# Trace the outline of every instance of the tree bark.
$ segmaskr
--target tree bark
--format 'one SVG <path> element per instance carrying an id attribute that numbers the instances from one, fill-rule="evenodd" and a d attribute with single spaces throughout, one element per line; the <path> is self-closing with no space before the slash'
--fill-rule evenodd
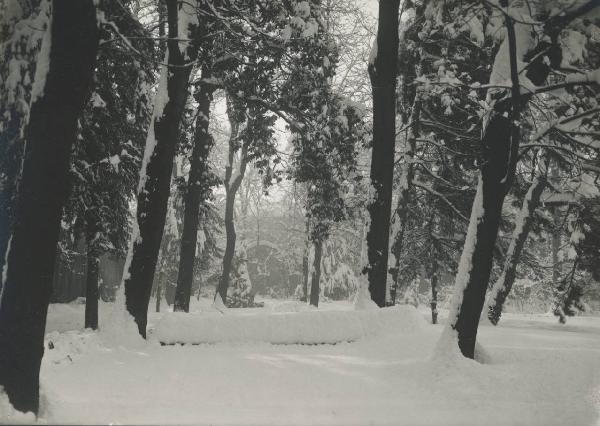
<path id="1" fill-rule="evenodd" d="M 52 290 L 52 282 L 62 209 L 68 195 L 70 151 L 77 134 L 77 121 L 89 96 L 98 45 L 98 35 L 95 4 L 90 0 L 69 1 L 53 0 L 50 30 L 50 46 L 48 70 L 39 98 L 33 99 L 25 137 L 26 146 L 16 204 L 13 230 L 7 258 L 3 288 L 0 301 L 0 383 L 16 410 L 39 412 L 39 369 L 44 350 L 43 344 L 47 310 Z"/>
<path id="2" fill-rule="evenodd" d="M 432 297 L 430 302 L 432 319 L 432 324 L 437 324 L 438 313 L 437 309 L 438 289 L 437 287 L 438 283 L 438 266 L 437 261 L 435 258 L 432 262 L 431 287 L 431 295 Z"/>
<path id="3" fill-rule="evenodd" d="M 553 206 L 552 209 L 553 220 L 552 239 L 552 272 L 553 292 L 554 304 L 553 311 L 554 315 L 558 316 L 560 323 L 565 324 L 566 322 L 566 316 L 562 307 L 562 295 L 559 288 L 561 285 L 561 280 L 562 266 L 559 259 L 559 254 L 561 242 L 561 223 L 560 206 Z"/>
<path id="4" fill-rule="evenodd" d="M 533 214 L 539 204 L 540 198 L 545 187 L 545 180 L 542 178 L 535 178 L 526 194 L 514 232 L 512 241 L 506 254 L 503 269 L 500 277 L 492 289 L 489 300 L 488 311 L 488 318 L 492 324 L 497 325 L 500 319 L 504 303 L 515 281 L 518 263 L 532 224 Z"/>
<path id="5" fill-rule="evenodd" d="M 160 312 L 161 298 L 162 297 L 161 292 L 161 284 L 160 280 L 157 284 L 156 292 L 155 311 L 156 312 Z"/>
<path id="6" fill-rule="evenodd" d="M 321 265 L 322 255 L 323 242 L 319 240 L 314 242 L 314 251 L 313 270 L 311 280 L 310 305 L 317 307 L 319 303 L 320 287 Z"/>
<path id="7" fill-rule="evenodd" d="M 240 155 L 240 161 L 238 173 L 232 181 L 232 170 L 235 151 L 235 140 L 238 135 L 239 125 L 230 116 L 231 129 L 231 133 L 229 141 L 229 147 L 228 164 L 226 168 L 225 184 L 226 194 L 225 224 L 226 234 L 226 246 L 223 259 L 223 267 L 222 274 L 215 297 L 219 294 L 224 304 L 226 304 L 229 281 L 233 258 L 235 253 L 236 237 L 234 218 L 235 197 L 240 186 L 246 170 L 247 160 L 247 144 L 243 143 Z"/>
<path id="8" fill-rule="evenodd" d="M 376 56 L 369 67 L 373 98 L 373 133 L 372 156 L 370 173 L 371 183 L 375 191 L 374 200 L 369 206 L 370 226 L 367 234 L 368 264 L 365 269 L 368 276 L 370 294 L 373 301 L 380 307 L 385 306 L 390 223 L 393 177 L 395 137 L 397 56 L 399 43 L 398 34 L 399 0 L 379 1 L 379 16 L 377 36 Z"/>
<path id="9" fill-rule="evenodd" d="M 88 250 L 87 257 L 86 293 L 85 316 L 85 328 L 91 328 L 95 331 L 98 327 L 98 304 L 99 292 L 98 288 L 99 274 L 99 259 L 96 252 L 93 250 Z"/>
<path id="10" fill-rule="evenodd" d="M 514 24 L 510 16 L 505 16 L 512 88 L 510 98 L 495 105 L 482 137 L 482 159 L 480 169 L 479 183 L 471 214 L 470 222 L 456 280 L 457 291 L 463 294 L 454 294 L 461 302 L 456 301 L 449 318 L 450 326 L 456 330 L 458 335 L 458 346 L 465 357 L 473 359 L 478 325 L 485 300 L 485 296 L 490 276 L 495 245 L 499 226 L 504 198 L 513 181 L 520 139 L 519 127 L 515 123 L 519 122 L 521 108 L 517 62 L 517 50 Z M 502 4 L 507 7 L 507 0 Z"/>
<path id="11" fill-rule="evenodd" d="M 233 258 L 235 253 L 236 237 L 237 239 L 233 214 L 235 199 L 235 194 L 230 190 L 228 190 L 226 196 L 225 226 L 226 234 L 226 246 L 223 259 L 223 269 L 217 292 L 220 296 L 223 302 L 226 303 L 228 286 L 229 286 L 229 277 L 231 270 Z"/>
<path id="12" fill-rule="evenodd" d="M 215 87 L 206 83 L 201 83 L 196 99 L 198 103 L 198 116 L 194 136 L 194 144 L 190 160 L 190 169 L 184 201 L 185 205 L 177 285 L 175 297 L 174 310 L 189 312 L 189 308 L 197 243 L 200 204 L 202 200 L 203 181 L 207 178 L 209 171 L 208 158 L 213 142 L 209 130 L 210 108 L 212 97 Z M 202 80 L 210 78 L 210 68 L 206 66 L 202 70 Z"/>
<path id="13" fill-rule="evenodd" d="M 309 231 L 310 224 L 308 218 L 306 221 L 306 237 L 304 250 L 302 260 L 302 270 L 303 274 L 302 279 L 302 293 L 301 302 L 307 302 L 308 296 L 308 291 L 309 269 L 309 252 L 310 248 Z"/>
<path id="14" fill-rule="evenodd" d="M 393 280 L 391 291 L 391 302 L 395 306 L 397 291 L 401 283 L 400 264 L 400 259 L 407 223 L 408 211 L 411 198 L 412 184 L 414 177 L 414 164 L 412 163 L 416 149 L 416 145 L 417 139 L 420 135 L 420 120 L 421 102 L 419 93 L 417 92 L 414 99 L 410 119 L 410 127 L 408 139 L 408 148 L 405 154 L 406 162 L 403 166 L 402 175 L 400 182 L 401 187 L 396 210 L 396 215 L 395 220 L 399 222 L 399 229 L 397 233 L 394 237 L 394 241 L 391 248 L 395 263 L 391 273 Z M 415 74 L 420 75 L 420 71 Z"/>
<path id="15" fill-rule="evenodd" d="M 155 116 L 151 124 L 154 128 L 150 131 L 149 140 L 153 129 L 156 144 L 146 164 L 146 178 L 138 190 L 137 224 L 139 229 L 139 236 L 133 243 L 131 259 L 129 270 L 125 272 L 125 285 L 126 307 L 135 320 L 141 335 L 146 338 L 147 312 L 151 294 L 152 284 L 165 223 L 170 189 L 170 183 L 180 124 L 188 94 L 188 82 L 192 67 L 191 63 L 186 66 L 186 56 L 179 50 L 178 31 L 178 0 L 166 0 L 169 38 L 167 43 L 168 55 L 168 68 L 167 87 L 168 99 L 160 116 Z M 193 45 L 187 49 L 190 58 L 196 58 L 197 48 Z"/>

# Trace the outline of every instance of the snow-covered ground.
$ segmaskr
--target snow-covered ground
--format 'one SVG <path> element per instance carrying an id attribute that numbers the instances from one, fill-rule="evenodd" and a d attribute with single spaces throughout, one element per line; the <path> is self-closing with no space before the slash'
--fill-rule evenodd
<path id="1" fill-rule="evenodd" d="M 399 315 L 412 324 L 369 334 L 354 342 L 331 345 L 286 345 L 257 342 L 162 346 L 153 337 L 149 341 L 118 339 L 119 333 L 104 330 L 98 333 L 80 331 L 84 305 L 51 305 L 48 321 L 46 346 L 52 342 L 54 349 L 46 349 L 41 375 L 43 397 L 41 421 L 51 423 L 236 424 L 311 424 L 477 425 L 600 425 L 600 318 L 591 316 L 570 318 L 567 325 L 559 325 L 553 316 L 506 314 L 498 327 L 482 325 L 478 339 L 492 359 L 485 364 L 453 357 L 432 357 L 443 326 L 429 324 L 429 312 L 405 307 Z M 265 309 L 227 310 L 222 316 L 247 316 L 312 310 L 293 302 L 267 301 Z M 12 423 L 20 419 L 8 416 L 8 405 L 0 398 L 0 421 Z M 207 316 L 218 315 L 206 300 L 194 303 L 194 311 L 210 311 Z M 350 310 L 352 305 L 345 303 L 326 303 L 319 310 Z M 102 304 L 101 324 L 114 320 L 115 313 Z M 162 316 L 170 313 L 153 314 L 150 318 L 151 326 L 159 324 Z"/>

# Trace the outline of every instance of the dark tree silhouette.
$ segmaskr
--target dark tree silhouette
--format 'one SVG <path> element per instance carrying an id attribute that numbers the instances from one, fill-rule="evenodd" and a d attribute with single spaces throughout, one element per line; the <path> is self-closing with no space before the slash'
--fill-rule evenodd
<path id="1" fill-rule="evenodd" d="M 47 73 L 39 96 L 33 98 L 29 121 L 25 134 L 26 146 L 16 202 L 14 221 L 6 265 L 3 289 L 0 302 L 0 384 L 17 410 L 39 412 L 39 369 L 44 350 L 43 344 L 47 311 L 50 298 L 62 209 L 68 195 L 68 177 L 70 152 L 77 135 L 77 121 L 83 109 L 92 81 L 98 45 L 98 32 L 96 20 L 96 9 L 92 0 L 69 1 L 65 0 L 54 0 L 52 6 L 49 59 Z M 43 50 L 40 59 L 44 60 Z"/>
<path id="2" fill-rule="evenodd" d="M 124 276 L 126 307 L 135 320 L 141 335 L 146 338 L 147 313 L 158 256 L 166 217 L 174 155 L 175 155 L 180 126 L 188 94 L 188 82 L 192 67 L 191 58 L 196 58 L 197 48 L 195 43 L 190 43 L 182 53 L 178 39 L 178 13 L 196 13 L 183 10 L 179 12 L 178 0 L 166 0 L 167 8 L 168 37 L 167 46 L 168 52 L 167 101 L 160 116 L 156 116 L 151 124 L 156 144 L 146 165 L 146 178 L 138 192 L 137 222 L 139 230 L 139 236 L 133 243 L 131 262 Z"/>
<path id="3" fill-rule="evenodd" d="M 375 192 L 373 202 L 369 205 L 370 225 L 367 235 L 368 261 L 366 268 L 372 300 L 381 307 L 385 306 L 390 223 L 393 180 L 395 136 L 396 102 L 396 79 L 397 73 L 399 0 L 379 1 L 379 20 L 374 57 L 369 65 L 369 71 L 373 96 L 373 135 L 371 169 L 370 171 L 371 183 Z"/>

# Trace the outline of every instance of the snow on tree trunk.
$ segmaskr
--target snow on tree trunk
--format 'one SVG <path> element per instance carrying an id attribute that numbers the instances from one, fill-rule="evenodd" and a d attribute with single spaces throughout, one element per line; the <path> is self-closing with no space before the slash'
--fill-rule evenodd
<path id="1" fill-rule="evenodd" d="M 508 78 L 511 83 L 510 97 L 494 104 L 484 129 L 482 139 L 482 156 L 478 187 L 471 213 L 471 217 L 455 283 L 454 295 L 449 314 L 449 326 L 457 331 L 458 345 L 463 355 L 468 358 L 474 359 L 477 331 L 491 271 L 494 250 L 500 222 L 504 198 L 513 181 L 520 139 L 518 123 L 520 117 L 519 80 L 518 61 L 522 61 L 525 55 L 532 48 L 532 33 L 528 24 L 520 24 L 516 27 L 511 17 L 507 15 L 505 19 L 507 35 L 496 56 L 490 80 L 495 85 Z M 454 341 L 446 334 L 443 338 L 448 342 Z"/>
<path id="2" fill-rule="evenodd" d="M 515 281 L 517 266 L 531 227 L 532 220 L 532 216 L 539 203 L 543 191 L 545 187 L 545 179 L 536 177 L 530 186 L 517 219 L 515 228 L 513 232 L 513 237 L 505 257 L 503 269 L 499 278 L 494 285 L 491 291 L 487 308 L 487 315 L 491 323 L 495 325 L 499 322 L 504 303 Z"/>
<path id="3" fill-rule="evenodd" d="M 368 282 L 365 280 L 360 280 L 359 286 L 354 300 L 354 310 L 371 310 L 379 308 L 377 304 L 372 300 L 368 289 Z"/>
<path id="4" fill-rule="evenodd" d="M 124 282 L 127 310 L 134 318 L 140 334 L 146 338 L 147 312 L 150 299 L 153 280 L 166 219 L 173 161 L 179 136 L 179 128 L 188 94 L 188 82 L 192 67 L 189 58 L 196 58 L 197 47 L 193 42 L 185 49 L 185 42 L 177 42 L 179 36 L 188 32 L 188 26 L 196 15 L 196 9 L 186 2 L 180 10 L 178 0 L 166 0 L 168 25 L 167 58 L 168 66 L 163 67 L 154 106 L 154 111 L 148 134 L 140 175 L 136 221 L 128 256 L 125 267 Z"/>
<path id="5" fill-rule="evenodd" d="M 44 350 L 44 336 L 47 310 L 50 298 L 62 209 L 68 195 L 69 161 L 72 144 L 76 141 L 78 119 L 89 95 L 98 45 L 98 31 L 95 6 L 92 0 L 81 0 L 74 2 L 63 0 L 53 0 L 52 14 L 39 56 L 32 94 L 29 120 L 25 133 L 26 144 L 15 208 L 14 224 L 3 272 L 3 287 L 0 298 L 0 384 L 17 410 L 39 412 L 39 369 Z"/>
<path id="6" fill-rule="evenodd" d="M 316 307 L 318 307 L 319 302 L 320 290 L 321 262 L 322 258 L 323 244 L 322 240 L 318 240 L 313 242 L 314 248 L 314 256 L 312 272 L 311 281 L 310 304 Z"/>
<path id="7" fill-rule="evenodd" d="M 501 216 L 502 207 L 506 191 L 505 178 L 509 159 L 508 154 L 510 147 L 510 119 L 497 114 L 489 122 L 483 142 L 489 154 L 484 161 L 481 169 L 477 191 L 472 209 L 470 222 L 455 282 L 455 293 L 449 317 L 449 324 L 458 331 L 459 346 L 464 356 L 473 358 L 477 331 L 491 270 L 494 250 Z"/>
<path id="8" fill-rule="evenodd" d="M 373 137 L 370 176 L 374 192 L 373 202 L 369 205 L 370 225 L 367 235 L 368 257 L 368 264 L 365 269 L 368 275 L 370 293 L 373 300 L 381 307 L 385 307 L 389 243 L 389 235 L 392 195 L 395 139 L 397 54 L 399 41 L 398 34 L 399 0 L 379 1 L 379 16 L 376 40 L 369 63 L 369 68 L 373 97 Z"/>
<path id="9" fill-rule="evenodd" d="M 194 137 L 194 144 L 190 160 L 190 169 L 184 201 L 185 205 L 177 285 L 174 307 L 175 311 L 189 311 L 193 273 L 198 237 L 199 216 L 200 204 L 202 200 L 203 180 L 205 180 L 209 171 L 208 158 L 213 142 L 209 133 L 210 105 L 215 87 L 207 83 L 201 83 L 199 92 L 196 97 L 198 104 L 198 115 Z M 210 79 L 210 68 L 205 66 L 202 71 L 202 80 Z"/>
<path id="10" fill-rule="evenodd" d="M 49 16 L 50 1 L 31 0 L 27 2 L 3 1 L 4 8 L 0 13 L 0 33 L 1 31 L 0 55 L 3 59 L 0 63 L 0 123 L 0 192 L 0 271 L 4 264 L 13 219 L 17 180 L 21 165 L 24 146 L 24 131 L 29 116 L 29 97 L 32 86 L 32 77 L 35 72 L 36 60 Z M 3 285 L 0 280 L 0 292 Z M 11 3 L 18 7 L 11 8 Z M 40 31 L 32 31 L 33 27 Z"/>

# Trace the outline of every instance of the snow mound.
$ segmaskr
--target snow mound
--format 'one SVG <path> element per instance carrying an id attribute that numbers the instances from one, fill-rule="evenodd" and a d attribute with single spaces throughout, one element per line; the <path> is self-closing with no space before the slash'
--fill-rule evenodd
<path id="1" fill-rule="evenodd" d="M 360 285 L 354 301 L 354 306 L 355 310 L 372 310 L 379 309 L 378 305 L 371 299 L 370 292 L 368 288 L 368 284 L 365 282 L 361 285 Z"/>
<path id="2" fill-rule="evenodd" d="M 212 309 L 222 313 L 226 312 L 228 308 L 227 307 L 224 303 L 222 298 L 220 294 L 216 294 L 214 302 L 211 307 Z"/>
<path id="3" fill-rule="evenodd" d="M 364 311 L 327 311 L 242 313 L 225 315 L 214 313 L 199 313 L 195 314 L 177 313 L 166 314 L 156 325 L 153 335 L 158 341 L 164 344 L 243 343 L 258 342 L 276 344 L 333 344 L 343 342 L 349 342 L 383 333 L 415 333 L 427 326 L 423 317 L 414 307 L 400 306 Z"/>
<path id="4" fill-rule="evenodd" d="M 271 305 L 269 309 L 273 312 L 286 312 L 288 313 L 293 312 L 315 311 L 317 308 L 304 302 L 296 301 L 288 301 L 290 302 L 285 302 Z"/>
<path id="5" fill-rule="evenodd" d="M 30 412 L 24 413 L 14 409 L 2 387 L 0 385 L 0 424 L 32 424 L 36 422 L 36 418 L 34 413 Z"/>

